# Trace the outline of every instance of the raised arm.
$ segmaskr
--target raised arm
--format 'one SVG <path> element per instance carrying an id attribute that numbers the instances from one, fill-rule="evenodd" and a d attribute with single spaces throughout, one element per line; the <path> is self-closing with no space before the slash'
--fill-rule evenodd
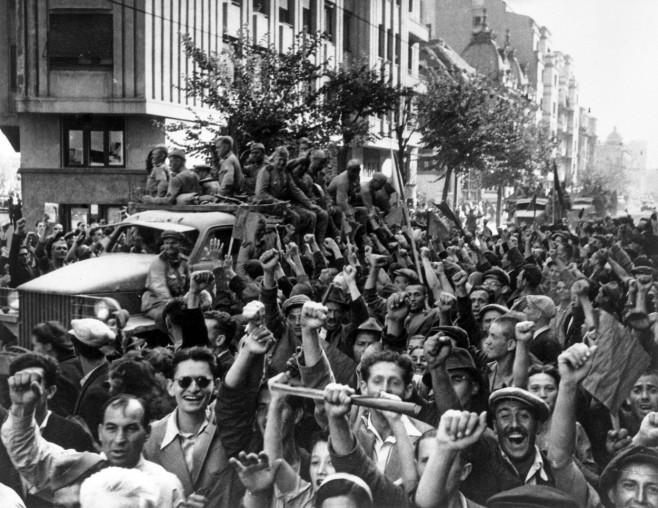
<path id="1" fill-rule="evenodd" d="M 523 321 L 515 325 L 515 330 L 516 348 L 513 366 L 513 385 L 517 387 L 525 389 L 528 383 L 528 370 L 530 366 L 530 360 L 528 346 L 529 341 L 532 340 L 535 327 L 533 322 L 529 321 Z"/>

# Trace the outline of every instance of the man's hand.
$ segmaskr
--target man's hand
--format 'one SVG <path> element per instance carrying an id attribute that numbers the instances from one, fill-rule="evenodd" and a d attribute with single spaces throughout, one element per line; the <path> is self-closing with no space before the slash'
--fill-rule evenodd
<path id="1" fill-rule="evenodd" d="M 317 302 L 310 301 L 304 303 L 302 307 L 301 318 L 301 323 L 303 328 L 316 329 L 322 328 L 325 324 L 328 310 L 325 306 Z"/>
<path id="2" fill-rule="evenodd" d="M 246 336 L 244 340 L 244 348 L 252 354 L 255 355 L 263 355 L 267 353 L 274 344 L 275 340 L 273 335 L 265 326 L 261 325 Z"/>
<path id="3" fill-rule="evenodd" d="M 588 297 L 589 291 L 589 283 L 585 280 L 576 280 L 572 286 L 572 291 L 576 293 L 578 297 Z"/>
<path id="4" fill-rule="evenodd" d="M 348 386 L 335 383 L 330 383 L 325 388 L 324 392 L 325 410 L 328 418 L 337 420 L 344 417 L 350 412 L 351 406 L 351 395 L 354 394 L 354 390 Z"/>
<path id="5" fill-rule="evenodd" d="M 264 493 L 271 489 L 277 472 L 280 461 L 276 460 L 274 464 L 270 465 L 269 456 L 264 452 L 260 452 L 257 456 L 254 452 L 247 455 L 243 450 L 236 459 L 235 457 L 229 459 L 229 463 L 237 473 L 242 483 L 248 492 L 252 494 Z"/>
<path id="6" fill-rule="evenodd" d="M 531 321 L 523 321 L 515 325 L 515 337 L 517 341 L 528 342 L 533 339 L 533 334 L 535 327 L 535 323 Z"/>
<path id="7" fill-rule="evenodd" d="M 26 232 L 25 230 L 26 226 L 26 221 L 23 217 L 17 221 L 17 223 L 16 234 L 20 236 L 25 236 Z"/>
<path id="8" fill-rule="evenodd" d="M 622 449 L 630 445 L 633 440 L 629 433 L 627 429 L 620 429 L 619 431 L 613 430 L 607 431 L 606 442 L 606 449 L 609 455 L 612 456 L 614 455 Z"/>
<path id="9" fill-rule="evenodd" d="M 420 250 L 420 255 L 421 259 L 429 259 L 430 249 L 426 247 L 422 247 Z"/>
<path id="10" fill-rule="evenodd" d="M 343 270 L 344 278 L 345 282 L 347 285 L 356 284 L 356 277 L 357 271 L 355 267 L 351 265 L 346 265 Z"/>
<path id="11" fill-rule="evenodd" d="M 658 445 L 658 412 L 650 412 L 643 418 L 638 434 L 633 439 L 633 444 L 651 447 L 654 447 Z"/>
<path id="12" fill-rule="evenodd" d="M 453 308 L 457 300 L 456 296 L 452 294 L 448 293 L 442 291 L 439 296 L 439 300 L 438 305 L 441 311 L 441 312 L 445 313 L 450 312 Z"/>
<path id="13" fill-rule="evenodd" d="M 339 251 L 340 250 L 337 243 L 336 242 L 333 238 L 327 237 L 324 242 L 324 247 L 329 250 L 333 252 Z"/>
<path id="14" fill-rule="evenodd" d="M 289 255 L 294 258 L 299 256 L 299 249 L 296 243 L 292 242 L 289 242 L 287 250 Z"/>
<path id="15" fill-rule="evenodd" d="M 436 440 L 443 449 L 448 449 L 456 451 L 460 451 L 465 449 L 478 441 L 486 429 L 486 419 L 487 413 L 483 411 L 480 415 L 466 411 L 452 410 L 447 410 L 441 417 L 440 423 L 437 428 Z"/>
<path id="16" fill-rule="evenodd" d="M 468 280 L 468 275 L 466 271 L 462 270 L 453 275 L 452 280 L 456 287 L 465 287 L 466 284 Z"/>
<path id="17" fill-rule="evenodd" d="M 183 508 L 205 508 L 208 501 L 206 497 L 192 492 L 181 506 Z"/>
<path id="18" fill-rule="evenodd" d="M 309 246 L 312 246 L 317 243 L 316 240 L 315 235 L 313 234 L 305 234 L 303 239 L 305 243 L 309 244 Z"/>
<path id="19" fill-rule="evenodd" d="M 392 426 L 402 422 L 402 414 L 392 411 L 376 410 L 383 415 L 391 427 Z M 382 391 L 379 393 L 379 397 L 384 399 L 398 401 L 402 400 L 399 396 Z"/>
<path id="20" fill-rule="evenodd" d="M 440 332 L 427 338 L 423 345 L 424 354 L 428 362 L 428 366 L 430 369 L 445 365 L 445 362 L 449 355 L 452 349 L 452 343 L 449 337 L 442 336 Z"/>
<path id="21" fill-rule="evenodd" d="M 222 256 L 224 247 L 221 241 L 217 238 L 211 238 L 209 242 L 209 255 L 211 259 L 216 260 L 220 260 Z"/>
<path id="22" fill-rule="evenodd" d="M 432 266 L 434 270 L 438 276 L 445 274 L 445 267 L 443 262 L 439 260 L 439 262 L 432 263 Z"/>
<path id="23" fill-rule="evenodd" d="M 390 320 L 404 320 L 409 313 L 410 309 L 409 298 L 407 292 L 399 292 L 391 294 L 387 301 L 387 315 Z"/>
<path id="24" fill-rule="evenodd" d="M 41 386 L 41 376 L 37 373 L 26 371 L 20 371 L 8 378 L 8 382 L 10 393 L 10 398 L 13 405 L 25 407 L 27 409 L 33 409 L 42 396 L 43 392 Z"/>
<path id="25" fill-rule="evenodd" d="M 200 270 L 192 273 L 190 277 L 190 292 L 197 294 L 206 289 L 210 285 L 214 282 L 214 276 L 212 272 L 208 270 Z"/>
<path id="26" fill-rule="evenodd" d="M 270 272 L 274 272 L 276 268 L 279 261 L 279 252 L 275 249 L 269 249 L 264 253 L 260 256 L 259 260 L 262 266 L 264 271 Z"/>
<path id="27" fill-rule="evenodd" d="M 573 345 L 558 356 L 558 369 L 562 382 L 574 385 L 579 383 L 586 377 L 590 370 L 592 365 L 593 356 L 598 346 L 589 347 L 581 342 Z"/>

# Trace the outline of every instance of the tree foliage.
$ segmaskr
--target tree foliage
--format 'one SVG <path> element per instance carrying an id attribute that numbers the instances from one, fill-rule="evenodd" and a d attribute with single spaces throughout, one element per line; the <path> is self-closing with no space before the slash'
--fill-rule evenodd
<path id="1" fill-rule="evenodd" d="M 429 86 L 427 94 L 419 99 L 420 128 L 425 145 L 435 152 L 434 160 L 438 169 L 445 170 L 448 182 L 452 173 L 460 173 L 472 170 L 481 172 L 485 187 L 510 185 L 536 170 L 546 170 L 552 147 L 549 137 L 536 126 L 536 107 L 524 97 L 509 89 L 490 82 L 486 78 L 475 76 L 468 80 L 457 80 L 446 74 L 438 76 Z M 447 185 L 443 192 L 446 199 Z"/>
<path id="2" fill-rule="evenodd" d="M 246 35 L 238 40 L 223 54 L 210 54 L 196 47 L 189 34 L 182 38 L 188 56 L 194 64 L 193 70 L 186 78 L 185 90 L 188 96 L 196 99 L 202 107 L 215 111 L 219 117 L 217 121 L 198 117 L 192 125 L 178 124 L 170 126 L 169 130 L 184 130 L 186 146 L 193 151 L 203 149 L 205 144 L 202 137 L 204 131 L 231 135 L 241 147 L 252 141 L 263 143 L 268 151 L 281 144 L 291 144 L 301 137 L 308 137 L 317 142 L 326 142 L 332 134 L 331 129 L 327 129 L 327 119 L 321 106 L 321 92 L 315 85 L 323 76 L 327 61 L 317 62 L 317 55 L 323 39 L 321 35 L 312 37 L 307 34 L 298 36 L 294 47 L 281 54 L 276 47 L 257 45 Z"/>

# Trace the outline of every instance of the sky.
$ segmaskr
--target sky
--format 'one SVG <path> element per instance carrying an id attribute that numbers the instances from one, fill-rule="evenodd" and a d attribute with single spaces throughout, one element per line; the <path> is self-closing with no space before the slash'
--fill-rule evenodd
<path id="1" fill-rule="evenodd" d="M 530 16 L 541 26 L 546 26 L 551 33 L 554 50 L 569 54 L 574 58 L 575 74 L 579 84 L 580 106 L 591 108 L 591 114 L 598 118 L 598 138 L 604 141 L 615 125 L 626 143 L 631 140 L 647 140 L 649 144 L 648 154 L 649 166 L 658 168 L 658 35 L 655 30 L 658 25 L 658 0 L 506 0 L 514 12 Z"/>

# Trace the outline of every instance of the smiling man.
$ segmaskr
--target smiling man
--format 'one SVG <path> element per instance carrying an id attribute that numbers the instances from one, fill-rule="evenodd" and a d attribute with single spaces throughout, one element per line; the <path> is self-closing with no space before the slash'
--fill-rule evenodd
<path id="1" fill-rule="evenodd" d="M 209 420 L 208 406 L 216 389 L 217 367 L 215 358 L 210 350 L 202 347 L 186 348 L 175 353 L 172 363 L 172 378 L 167 380 L 168 393 L 177 401 L 177 408 L 163 419 L 154 423 L 151 434 L 144 448 L 144 456 L 161 466 L 178 477 L 182 484 L 190 507 L 218 507 L 229 506 L 242 492 L 233 492 L 234 497 L 231 501 L 232 469 L 228 467 L 228 458 L 216 430 L 216 425 Z"/>
<path id="2" fill-rule="evenodd" d="M 148 409 L 142 401 L 130 395 L 118 395 L 108 400 L 103 409 L 103 420 L 98 429 L 102 453 L 98 454 L 65 449 L 44 439 L 35 421 L 35 410 L 43 395 L 41 373 L 27 369 L 15 373 L 8 381 L 12 403 L 9 415 L 2 427 L 2 440 L 13 463 L 29 486 L 31 492 L 37 493 L 45 500 L 60 506 L 72 507 L 79 506 L 79 487 L 83 480 L 91 473 L 108 466 L 139 469 L 148 475 L 157 489 L 159 498 L 158 507 L 178 507 L 184 500 L 182 487 L 179 480 L 160 466 L 142 458 L 142 450 L 150 431 Z"/>
<path id="3" fill-rule="evenodd" d="M 549 407 L 544 401 L 523 389 L 510 387 L 495 391 L 489 398 L 489 410 L 493 417 L 496 439 L 486 435 L 478 442 L 474 453 L 473 470 L 471 474 L 462 484 L 461 490 L 470 500 L 483 504 L 493 495 L 525 484 L 554 486 L 555 483 L 548 460 L 542 455 L 535 443 L 538 427 L 549 416 Z"/>
<path id="4" fill-rule="evenodd" d="M 648 413 L 658 411 L 658 371 L 652 370 L 648 370 L 636 381 L 627 398 L 627 402 L 630 408 L 630 414 L 627 415 L 622 413 L 622 428 L 628 429 L 631 434 L 635 434 L 640 427 L 641 422 Z"/>

